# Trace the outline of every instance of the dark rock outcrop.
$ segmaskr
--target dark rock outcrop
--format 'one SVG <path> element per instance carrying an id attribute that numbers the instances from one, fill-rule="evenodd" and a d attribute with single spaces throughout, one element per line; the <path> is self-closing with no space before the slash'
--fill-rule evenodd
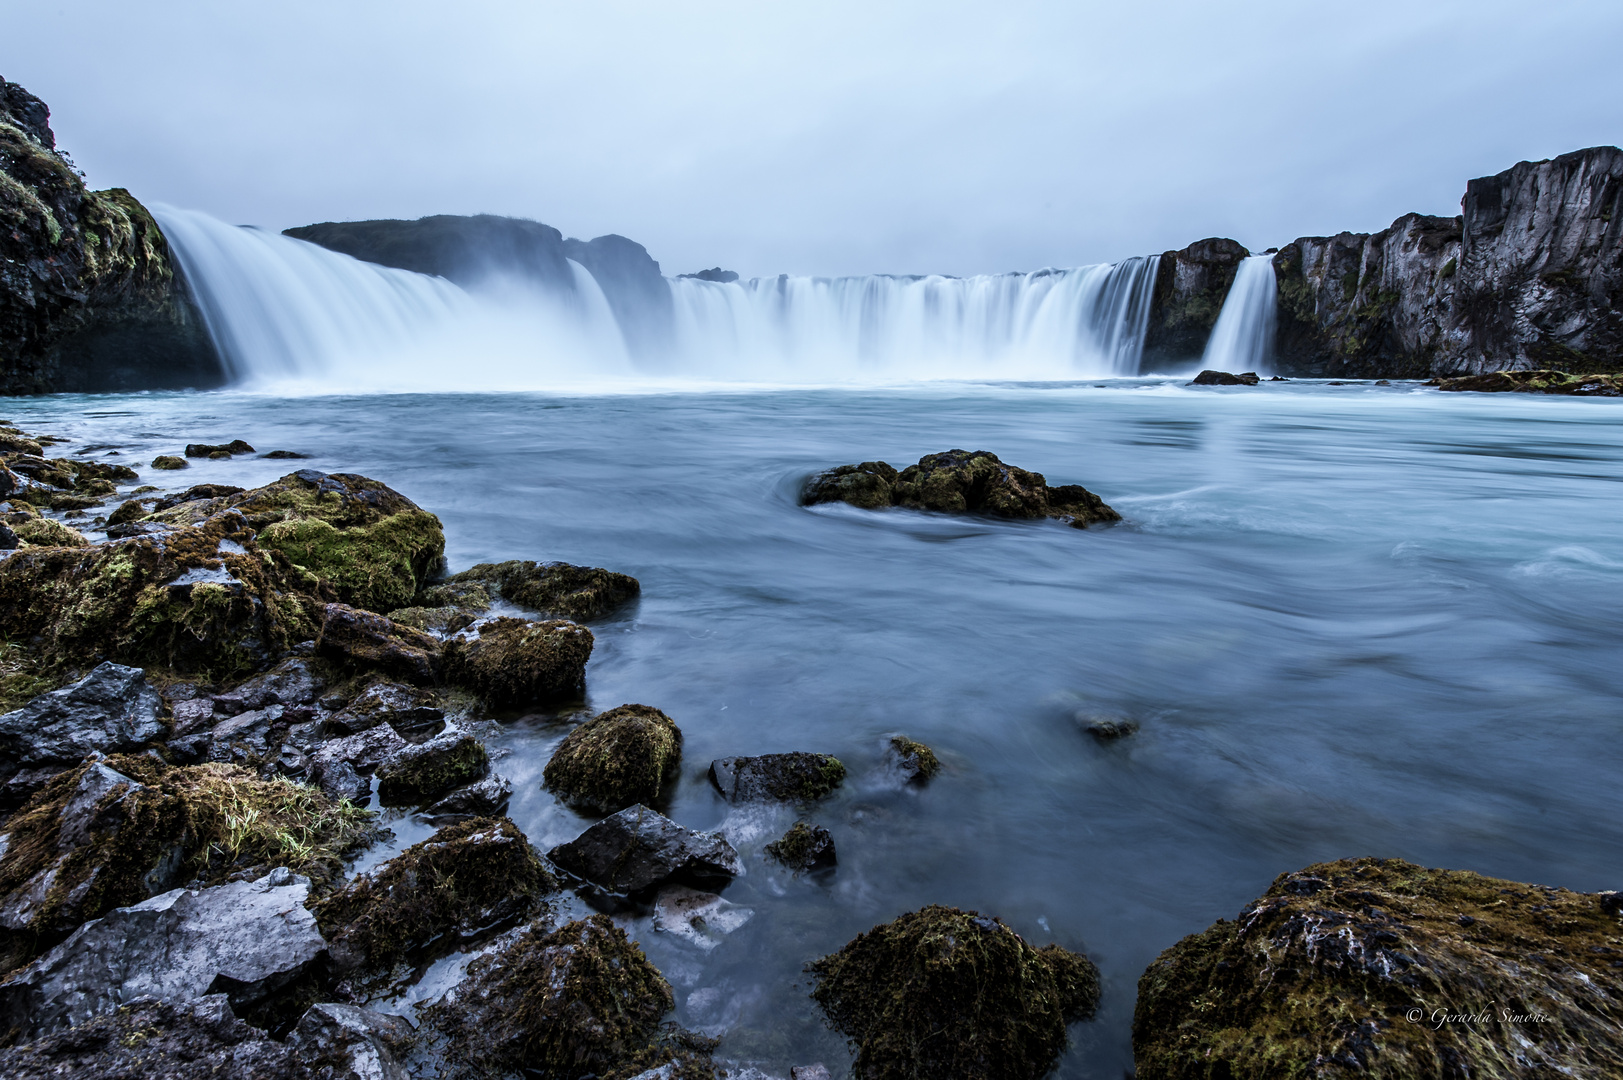
<path id="1" fill-rule="evenodd" d="M 678 275 L 679 278 L 687 278 L 725 284 L 736 282 L 741 278 L 737 272 L 718 267 L 714 267 L 694 273 Z"/>
<path id="2" fill-rule="evenodd" d="M 1166 252 L 1160 256 L 1147 327 L 1141 370 L 1150 371 L 1174 370 L 1200 358 L 1242 261 L 1250 253 L 1237 242 L 1223 237 L 1198 241 L 1181 250 Z"/>
<path id="3" fill-rule="evenodd" d="M 74 765 L 93 752 L 112 753 L 135 750 L 159 737 L 164 730 L 158 718 L 160 698 L 147 684 L 142 670 L 104 662 L 82 679 L 59 690 L 39 696 L 20 709 L 0 716 L 0 777 L 22 768 Z"/>
<path id="4" fill-rule="evenodd" d="M 519 706 L 578 693 L 584 685 L 585 668 L 595 641 L 590 631 L 576 623 L 559 620 L 536 622 L 502 616 L 453 639 L 447 646 L 446 669 L 448 679 L 480 695 L 492 708 Z"/>
<path id="5" fill-rule="evenodd" d="M 1434 379 L 1430 382 L 1444 391 L 1499 392 L 1536 393 L 1584 397 L 1623 397 L 1623 375 L 1576 375 L 1550 370 L 1516 370 L 1491 372 L 1475 375 Z"/>
<path id="6" fill-rule="evenodd" d="M 896 1080 L 924 1076 L 968 1080 L 1036 1080 L 1050 1069 L 1066 1041 L 1066 1024 L 1092 1016 L 1099 998 L 1098 971 L 1087 958 L 1052 945 L 1035 950 L 1000 920 L 953 908 L 932 905 L 864 933 L 837 952 L 807 966 L 817 981 L 813 994 L 831 1021 L 857 1048 L 852 1074 L 864 1080 Z"/>
<path id="7" fill-rule="evenodd" d="M 1214 386 L 1243 385 L 1248 386 L 1256 386 L 1261 382 L 1260 377 L 1254 372 L 1246 372 L 1237 375 L 1227 372 L 1208 369 L 1200 372 L 1188 385 Z"/>
<path id="8" fill-rule="evenodd" d="M 842 783 L 846 774 L 845 766 L 836 758 L 830 755 L 801 752 L 792 752 L 751 757 L 730 757 L 713 761 L 708 772 L 712 783 L 728 802 L 775 801 L 811 802 L 824 798 Z"/>
<path id="9" fill-rule="evenodd" d="M 340 1003 L 319 1003 L 309 1007 L 286 1042 L 297 1064 L 323 1080 L 409 1080 L 405 1060 L 415 1037 L 411 1024 L 399 1017 Z"/>
<path id="10" fill-rule="evenodd" d="M 869 510 L 890 506 L 950 513 L 973 513 L 1013 519 L 1055 518 L 1081 529 L 1090 524 L 1118 521 L 1121 517 L 1097 496 L 1078 485 L 1048 486 L 1044 475 L 1005 464 L 993 453 L 952 450 L 928 455 L 900 472 L 883 461 L 841 466 L 810 478 L 800 495 L 802 505 L 841 501 Z"/>
<path id="11" fill-rule="evenodd" d="M 449 729 L 427 742 L 401 747 L 379 766 L 376 775 L 379 800 L 385 806 L 421 805 L 455 789 L 480 780 L 489 773 L 489 758 L 485 747 L 472 735 L 456 729 Z"/>
<path id="12" fill-rule="evenodd" d="M 555 750 L 544 771 L 544 785 L 568 803 L 594 813 L 613 813 L 639 803 L 658 804 L 663 787 L 676 775 L 680 762 L 682 735 L 676 724 L 660 710 L 644 705 L 628 704 L 606 711 L 571 731 Z"/>
<path id="13" fill-rule="evenodd" d="M 442 600 L 449 605 L 470 606 L 478 601 L 465 587 L 472 585 L 484 586 L 508 601 L 532 609 L 546 617 L 582 621 L 603 617 L 639 596 L 641 586 L 636 578 L 606 570 L 557 562 L 544 563 L 522 560 L 513 560 L 501 563 L 480 564 L 450 577 L 444 584 L 425 590 L 424 601 L 430 603 Z"/>
<path id="14" fill-rule="evenodd" d="M 547 855 L 557 867 L 615 893 L 633 894 L 668 881 L 704 886 L 725 882 L 743 871 L 736 850 L 719 834 L 694 832 L 646 807 L 637 804 L 597 823 L 572 841 L 552 849 Z"/>
<path id="15" fill-rule="evenodd" d="M 1388 1078 L 1427 1076 L 1616 1076 L 1623 1066 L 1623 926 L 1605 894 L 1586 894 L 1367 857 L 1315 865 L 1281 877 L 1233 923 L 1223 920 L 1165 950 L 1141 977 L 1133 1027 L 1137 1074 L 1147 1080 L 1275 1075 L 1297 1069 L 1305 1062 L 1325 1062 L 1324 1074 Z"/>
<path id="16" fill-rule="evenodd" d="M 75 392 L 218 386 L 224 381 L 224 370 L 179 277 L 163 235 L 148 211 L 125 189 L 91 192 L 69 160 L 56 149 L 46 106 L 17 84 L 0 80 L 0 322 L 0 393 Z"/>

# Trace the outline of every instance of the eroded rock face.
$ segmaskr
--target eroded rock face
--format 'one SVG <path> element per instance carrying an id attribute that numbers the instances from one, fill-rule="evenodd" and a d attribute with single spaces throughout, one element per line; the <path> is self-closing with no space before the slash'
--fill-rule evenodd
<path id="1" fill-rule="evenodd" d="M 466 978 L 449 999 L 426 1010 L 427 1021 L 449 1039 L 456 1057 L 484 1076 L 517 1069 L 568 1080 L 593 1075 L 632 1075 L 637 1063 L 652 1057 L 660 1019 L 674 1006 L 670 986 L 636 946 L 604 915 L 595 915 L 550 931 L 534 926 L 503 951 L 473 962 Z"/>
<path id="2" fill-rule="evenodd" d="M 0 773 L 55 764 L 65 768 L 96 752 L 106 754 L 134 750 L 158 738 L 164 730 L 158 718 L 160 698 L 147 684 L 142 670 L 104 662 L 76 683 L 37 697 L 20 709 L 0 716 Z"/>
<path id="3" fill-rule="evenodd" d="M 637 804 L 597 823 L 572 841 L 552 849 L 547 855 L 558 867 L 614 893 L 634 894 L 669 880 L 703 886 L 721 884 L 742 872 L 742 864 L 734 848 L 719 834 L 694 832 L 646 807 Z"/>
<path id="4" fill-rule="evenodd" d="M 844 500 L 867 510 L 890 506 L 950 513 L 970 513 L 1017 519 L 1056 518 L 1081 529 L 1091 524 L 1121 520 L 1119 515 L 1094 494 L 1077 485 L 1048 486 L 1043 475 L 1007 465 L 991 452 L 953 450 L 924 456 L 918 463 L 898 472 L 882 461 L 842 467 L 811 477 L 801 495 L 802 505 Z"/>
<path id="5" fill-rule="evenodd" d="M 730 757 L 713 761 L 708 772 L 713 785 L 730 803 L 767 800 L 809 802 L 823 799 L 843 782 L 846 772 L 843 763 L 830 755 L 801 752 L 792 752 L 751 757 Z"/>
<path id="6" fill-rule="evenodd" d="M 833 1025 L 856 1045 L 853 1075 L 869 1080 L 925 1076 L 982 1080 L 1036 1080 L 1050 1069 L 1065 1044 L 1067 1023 L 1092 1016 L 1099 998 L 1098 970 L 1084 957 L 1052 945 L 1035 950 L 1000 920 L 953 908 L 931 906 L 865 932 L 836 953 L 807 966 L 818 982 L 812 993 Z"/>
<path id="7" fill-rule="evenodd" d="M 1616 1076 L 1623 1067 L 1623 925 L 1608 897 L 1494 879 L 1463 871 L 1431 870 L 1398 860 L 1355 859 L 1315 865 L 1280 878 L 1233 922 L 1222 921 L 1164 951 L 1141 978 L 1134 1020 L 1134 1048 L 1138 1075 L 1146 1080 L 1273 1075 L 1317 1061 L 1322 1076 L 1386 1078 L 1429 1076 Z M 1480 1019 L 1436 1023 L 1440 1015 L 1486 1013 Z"/>
<path id="8" fill-rule="evenodd" d="M 675 775 L 680 763 L 682 735 L 675 723 L 659 709 L 630 703 L 607 711 L 572 730 L 555 750 L 544 771 L 544 784 L 568 803 L 595 813 L 612 813 L 638 803 L 651 804 L 659 802 L 662 789 Z"/>
<path id="9" fill-rule="evenodd" d="M 1243 246 L 1227 238 L 1210 238 L 1161 255 L 1151 304 L 1141 370 L 1163 371 L 1176 368 L 1200 357 L 1237 273 L 1240 262 L 1250 254 Z"/>
<path id="10" fill-rule="evenodd" d="M 144 995 L 185 1002 L 222 990 L 237 1009 L 252 1005 L 303 974 L 326 948 L 313 916 L 305 907 L 309 881 L 282 871 L 253 882 L 234 882 L 198 891 L 176 889 L 134 906 L 116 909 L 83 926 L 61 944 L 0 985 L 0 1022 L 29 1040 L 113 1012 L 122 1002 Z"/>

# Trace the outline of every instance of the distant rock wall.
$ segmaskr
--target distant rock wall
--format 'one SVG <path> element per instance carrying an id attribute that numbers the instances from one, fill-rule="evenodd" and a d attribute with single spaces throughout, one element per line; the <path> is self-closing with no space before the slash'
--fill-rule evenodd
<path id="1" fill-rule="evenodd" d="M 1228 238 L 1209 238 L 1190 245 L 1180 251 L 1168 251 L 1160 257 L 1140 370 L 1161 372 L 1200 358 L 1241 262 L 1250 254 L 1243 246 Z"/>
<path id="2" fill-rule="evenodd" d="M 216 386 L 223 382 L 223 367 L 171 263 L 167 244 L 151 215 L 124 188 L 92 193 L 56 145 L 45 104 L 16 84 L 0 79 L 0 393 L 14 394 Z"/>

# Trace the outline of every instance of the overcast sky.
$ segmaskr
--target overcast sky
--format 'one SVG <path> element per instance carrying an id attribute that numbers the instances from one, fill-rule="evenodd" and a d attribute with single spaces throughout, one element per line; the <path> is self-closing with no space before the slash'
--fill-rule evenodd
<path id="1" fill-rule="evenodd" d="M 5 12 L 0 71 L 47 101 L 56 133 L 95 186 L 128 186 L 139 198 L 206 210 L 230 221 L 279 228 L 315 221 L 486 212 L 532 217 L 584 238 L 615 231 L 643 243 L 672 275 L 718 264 L 746 273 L 985 272 L 1109 261 L 1226 234 L 1259 251 L 1301 235 L 1378 230 L 1404 211 L 1456 214 L 1466 179 L 1585 146 L 1623 142 L 1623 5 L 1613 0 L 1270 2 L 878 2 L 475 2 L 85 3 L 16 2 Z"/>

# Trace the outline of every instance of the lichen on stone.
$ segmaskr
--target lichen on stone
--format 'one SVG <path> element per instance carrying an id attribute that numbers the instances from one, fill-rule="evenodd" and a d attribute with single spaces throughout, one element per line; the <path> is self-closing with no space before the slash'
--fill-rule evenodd
<path id="1" fill-rule="evenodd" d="M 650 706 L 629 703 L 604 712 L 571 731 L 554 752 L 544 771 L 544 785 L 569 803 L 595 813 L 610 814 L 636 804 L 658 805 L 663 787 L 673 778 L 679 766 L 682 742 L 682 732 L 666 714 Z"/>
<path id="2" fill-rule="evenodd" d="M 1098 971 L 1086 958 L 1052 946 L 1035 950 L 1001 920 L 934 904 L 868 931 L 837 952 L 807 966 L 817 982 L 812 994 L 830 1020 L 856 1047 L 853 1075 L 865 1080 L 1036 1080 L 1052 1067 L 1066 1041 L 1066 1023 L 1091 1017 L 1099 997 Z"/>
<path id="3" fill-rule="evenodd" d="M 89 546 L 89 541 L 83 534 L 56 520 L 43 517 L 34 517 L 11 527 L 19 539 L 32 547 L 54 547 L 81 548 Z"/>

